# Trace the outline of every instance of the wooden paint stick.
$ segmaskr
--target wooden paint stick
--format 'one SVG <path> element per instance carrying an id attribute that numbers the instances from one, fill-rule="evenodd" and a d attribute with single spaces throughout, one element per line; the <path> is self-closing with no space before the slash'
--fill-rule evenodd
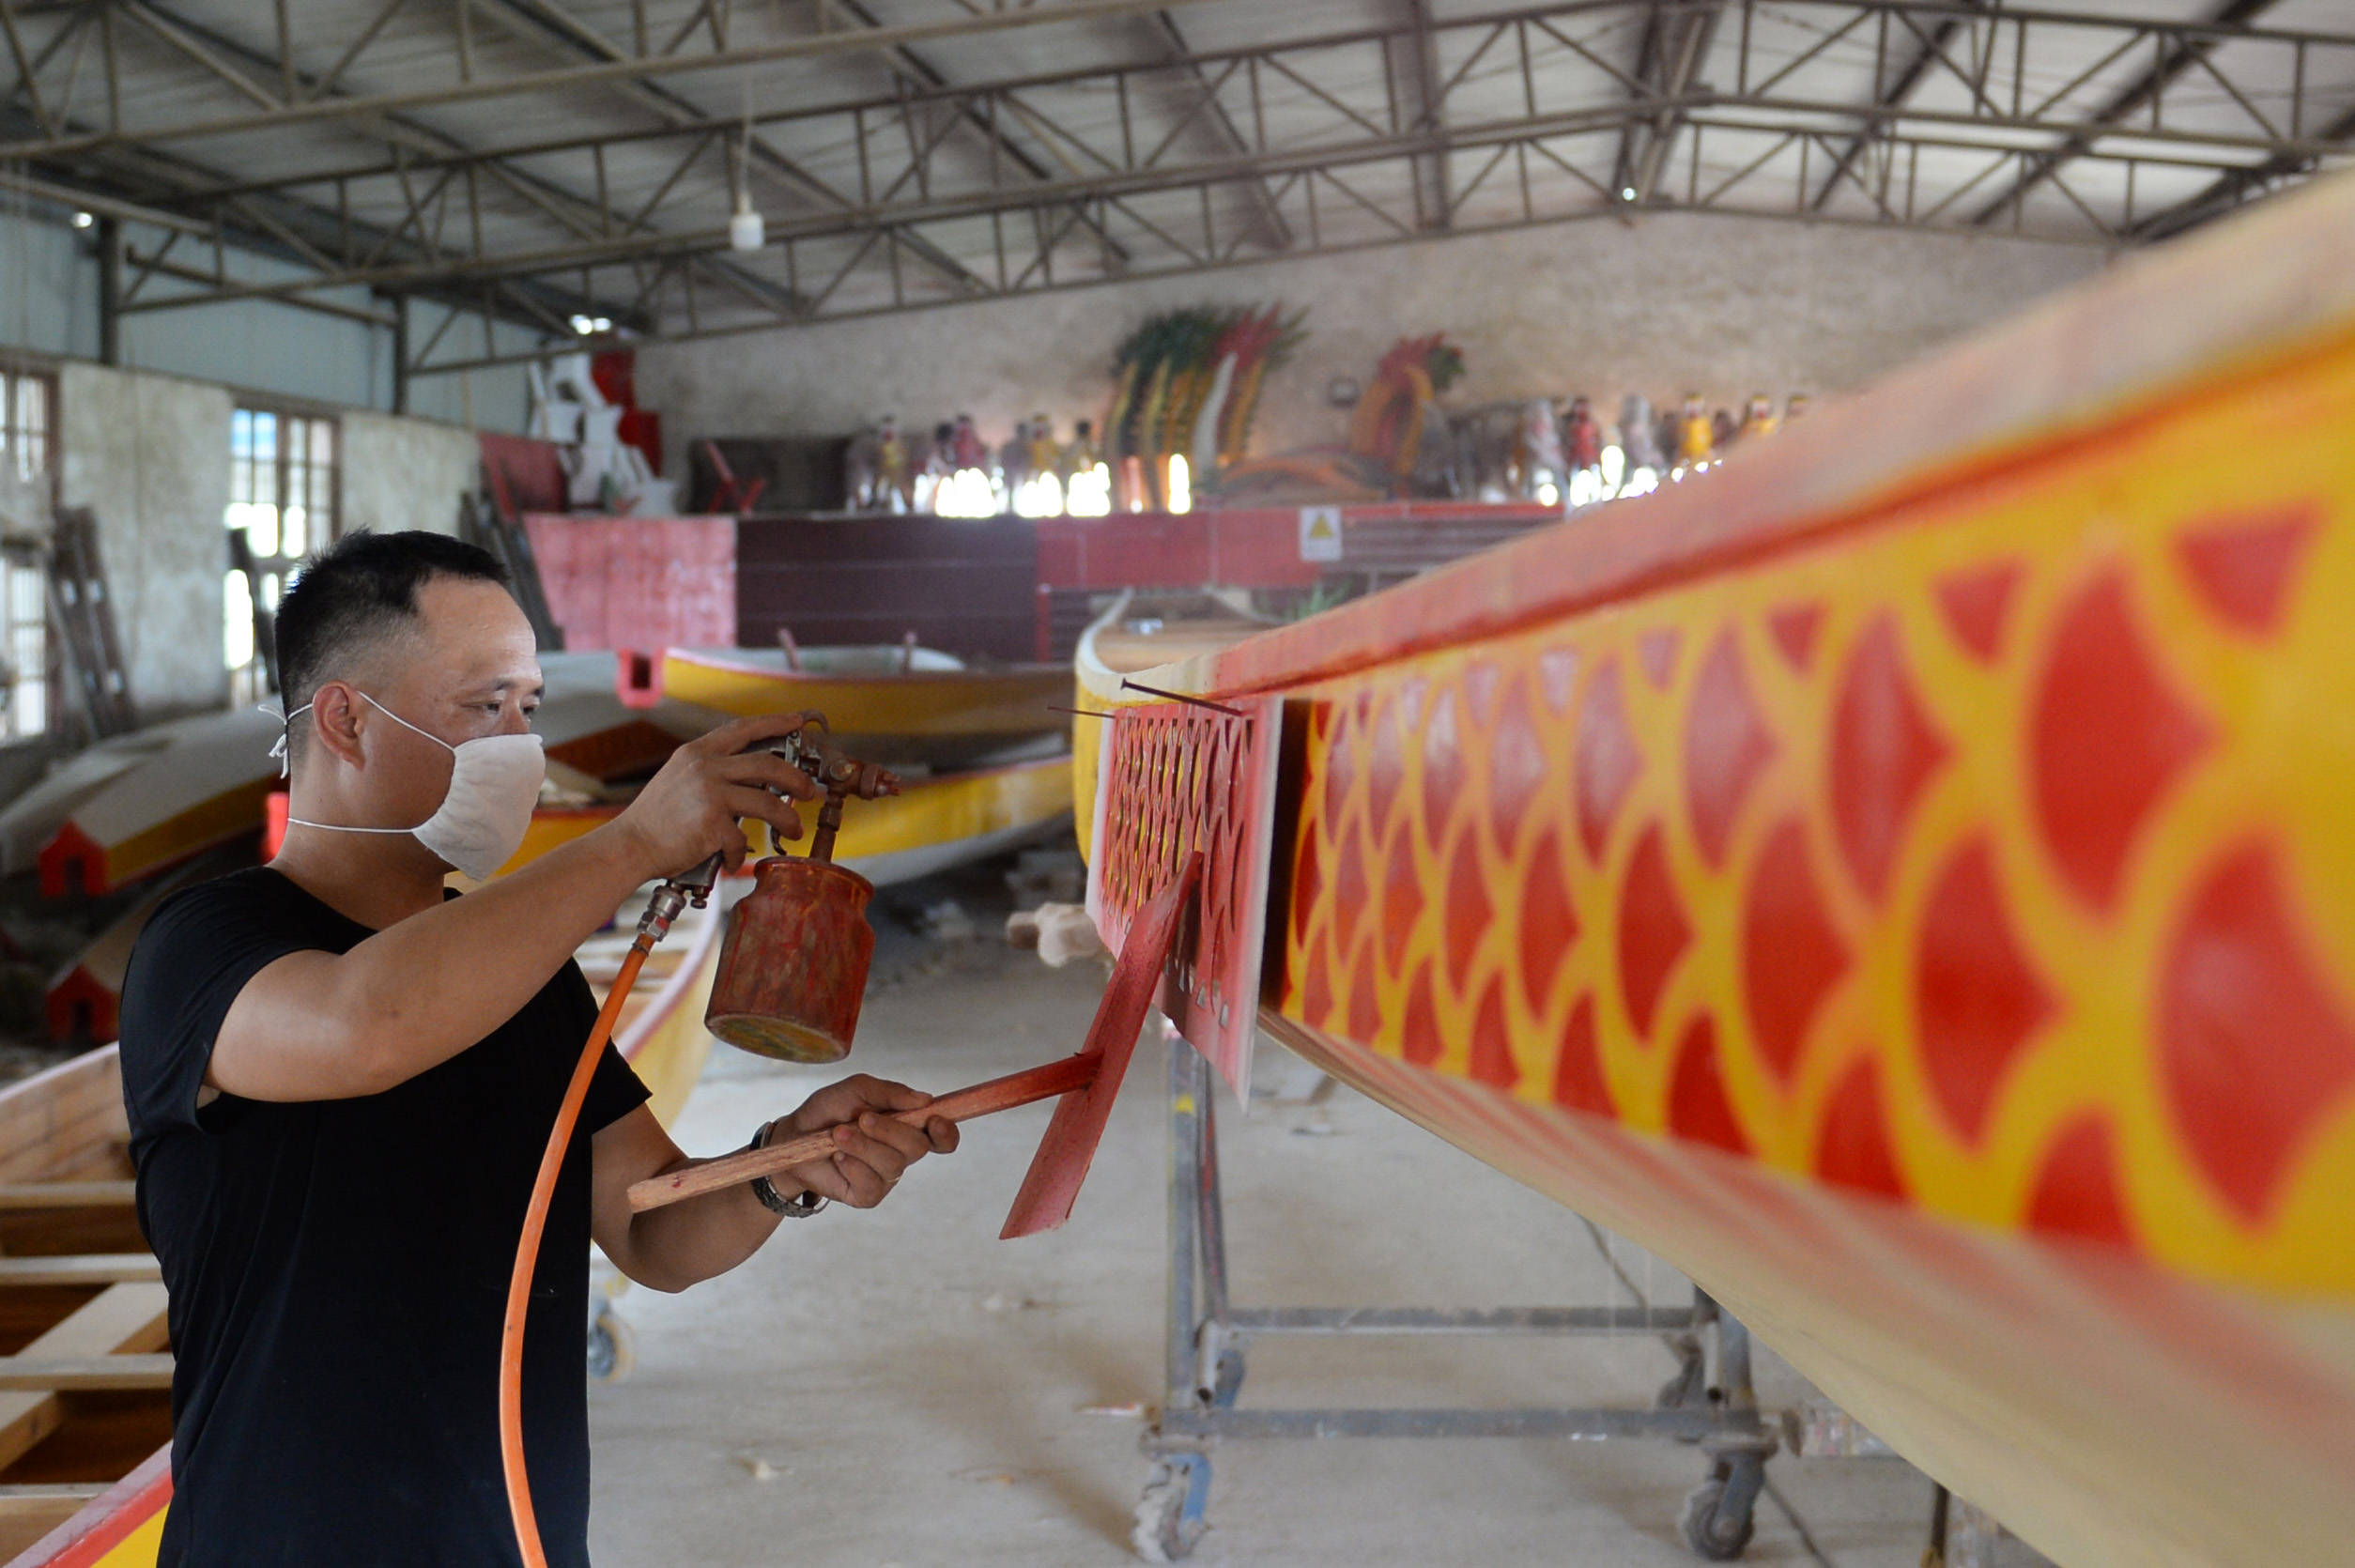
<path id="1" fill-rule="evenodd" d="M 825 1158 L 839 1151 L 831 1128 L 758 1149 L 749 1149 L 632 1184 L 627 1193 L 632 1210 L 642 1212 Z M 925 1108 L 890 1114 L 907 1125 L 921 1127 L 935 1117 L 960 1122 L 1085 1089 L 1095 1079 L 1104 1057 L 1101 1051 L 1088 1051 L 939 1097 Z"/>

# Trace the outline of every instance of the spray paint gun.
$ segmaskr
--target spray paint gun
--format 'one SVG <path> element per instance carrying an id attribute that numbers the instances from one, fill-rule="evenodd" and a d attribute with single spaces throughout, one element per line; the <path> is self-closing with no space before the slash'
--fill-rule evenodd
<path id="1" fill-rule="evenodd" d="M 754 890 L 734 908 L 724 938 L 705 1022 L 714 1036 L 752 1053 L 800 1062 L 832 1062 L 848 1053 L 874 944 L 864 915 L 874 888 L 866 879 L 831 861 L 847 799 L 873 800 L 900 792 L 899 777 L 880 766 L 850 757 L 836 745 L 823 716 L 813 715 L 798 730 L 762 746 L 799 768 L 826 790 L 805 858 L 777 854 L 756 863 Z M 705 904 L 720 867 L 717 855 L 658 888 L 646 915 L 666 925 L 686 907 Z"/>
<path id="2" fill-rule="evenodd" d="M 845 800 L 851 796 L 870 800 L 900 792 L 900 779 L 885 768 L 846 756 L 833 742 L 824 715 L 812 714 L 796 731 L 748 749 L 765 749 L 804 772 L 827 790 L 809 850 L 809 860 L 829 864 Z M 660 941 L 685 908 L 705 908 L 723 865 L 723 856 L 716 853 L 692 869 L 658 884 L 638 927 L 649 946 Z"/>

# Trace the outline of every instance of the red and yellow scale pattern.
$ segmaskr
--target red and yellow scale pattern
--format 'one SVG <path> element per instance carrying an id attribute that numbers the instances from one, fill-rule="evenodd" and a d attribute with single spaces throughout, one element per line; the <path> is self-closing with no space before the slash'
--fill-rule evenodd
<path id="1" fill-rule="evenodd" d="M 1275 1006 L 1284 1018 L 1434 1072 L 1988 1227 L 2116 1243 L 2192 1275 L 2333 1298 L 2355 1284 L 2355 343 L 2340 342 L 1765 552 L 1751 561 L 1491 639 L 1407 655 L 1285 691 L 1307 727 L 1294 837 Z"/>

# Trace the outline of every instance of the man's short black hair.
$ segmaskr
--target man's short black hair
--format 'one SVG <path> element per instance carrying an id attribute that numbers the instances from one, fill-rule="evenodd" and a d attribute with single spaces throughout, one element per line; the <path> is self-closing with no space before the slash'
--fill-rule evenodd
<path id="1" fill-rule="evenodd" d="M 338 675 L 338 667 L 358 651 L 418 618 L 418 590 L 432 577 L 449 576 L 511 586 L 506 569 L 487 550 L 450 536 L 420 530 L 377 534 L 362 529 L 347 534 L 310 559 L 284 595 L 276 616 L 275 638 L 283 699 L 289 715 L 311 701 L 318 684 Z"/>

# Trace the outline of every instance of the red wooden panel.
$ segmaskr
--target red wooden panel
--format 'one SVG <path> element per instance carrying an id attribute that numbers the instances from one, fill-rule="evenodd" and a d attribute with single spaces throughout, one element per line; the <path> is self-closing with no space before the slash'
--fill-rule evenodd
<path id="1" fill-rule="evenodd" d="M 1162 979 L 1160 1005 L 1181 1034 L 1212 1062 L 1240 1098 L 1248 1095 L 1251 1053 L 1259 997 L 1282 709 L 1276 698 L 1251 698 L 1229 703 L 1239 715 L 1173 701 L 1117 709 L 1101 763 L 1087 908 L 1108 945 L 1120 952 L 1140 909 L 1180 877 L 1191 856 L 1199 851 L 1204 866 Z"/>
<path id="2" fill-rule="evenodd" d="M 1332 563 L 1302 561 L 1300 552 L 1300 507 L 1204 508 L 1187 514 L 1136 513 L 1096 518 L 1050 518 L 1038 521 L 1039 582 L 1057 590 L 1184 589 L 1208 586 L 1304 587 L 1316 583 Z M 1348 569 L 1408 573 L 1439 564 L 1561 518 L 1560 510 L 1529 504 L 1415 502 L 1343 507 L 1344 563 Z"/>
<path id="3" fill-rule="evenodd" d="M 484 431 L 477 435 L 486 478 L 500 507 L 512 516 L 533 511 L 562 510 L 566 504 L 567 485 L 556 445 L 541 439 Z"/>
<path id="4" fill-rule="evenodd" d="M 1177 876 L 1131 923 L 1128 941 L 1093 1020 L 1084 1051 L 1100 1056 L 1100 1064 L 1089 1084 L 1062 1096 L 1001 1234 L 1001 1240 L 1056 1229 L 1068 1219 L 1102 1135 L 1155 989 L 1178 936 L 1185 903 L 1197 886 L 1204 857 L 1198 853 L 1187 856 Z"/>
<path id="5" fill-rule="evenodd" d="M 564 630 L 568 650 L 621 648 L 656 650 L 669 646 L 730 646 L 736 638 L 735 530 L 732 518 L 582 517 L 530 513 L 525 518 L 552 616 Z"/>

